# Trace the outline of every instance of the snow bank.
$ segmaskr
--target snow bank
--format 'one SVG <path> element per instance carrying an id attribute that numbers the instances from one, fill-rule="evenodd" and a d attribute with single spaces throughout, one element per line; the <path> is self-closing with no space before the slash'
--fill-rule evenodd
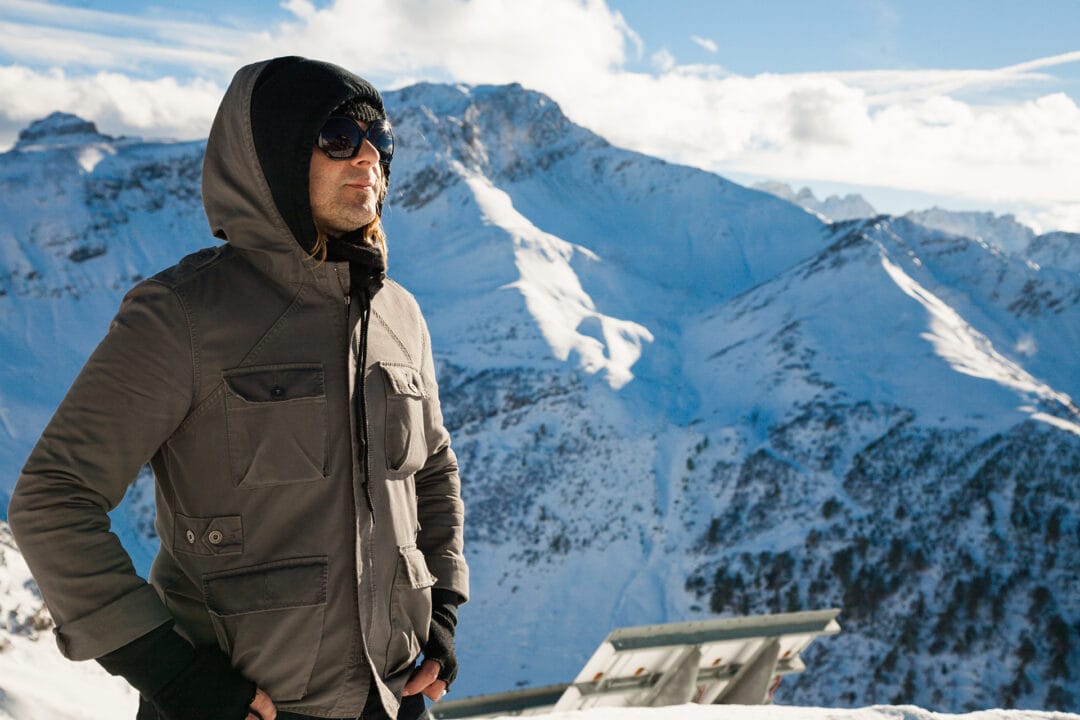
<path id="1" fill-rule="evenodd" d="M 1035 720 L 1080 720 L 1080 714 L 1026 710 L 990 710 L 961 714 L 948 714 L 931 712 L 914 706 L 892 706 L 882 705 L 851 709 L 835 709 L 811 707 L 708 705 L 688 704 L 661 708 L 599 708 L 534 716 L 538 720 L 789 720 Z"/>

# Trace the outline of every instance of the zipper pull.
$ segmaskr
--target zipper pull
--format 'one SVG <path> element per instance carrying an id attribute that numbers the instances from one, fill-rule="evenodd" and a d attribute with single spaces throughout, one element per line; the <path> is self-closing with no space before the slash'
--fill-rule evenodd
<path id="1" fill-rule="evenodd" d="M 348 310 L 351 304 L 351 297 L 349 293 L 345 291 L 345 287 L 336 263 L 333 268 L 336 277 L 338 281 L 339 287 L 342 291 L 346 309 Z"/>

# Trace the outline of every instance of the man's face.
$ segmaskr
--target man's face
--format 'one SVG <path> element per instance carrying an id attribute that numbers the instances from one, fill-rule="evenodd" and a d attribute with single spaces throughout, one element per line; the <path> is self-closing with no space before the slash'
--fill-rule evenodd
<path id="1" fill-rule="evenodd" d="M 383 180 L 383 173 L 379 153 L 368 140 L 364 139 L 361 148 L 355 157 L 345 160 L 330 159 L 318 146 L 312 150 L 309 174 L 309 189 L 312 214 L 317 229 L 328 236 L 337 237 L 367 225 L 375 218 L 377 210 L 377 200 Z M 359 122 L 360 127 L 366 130 L 368 124 Z"/>

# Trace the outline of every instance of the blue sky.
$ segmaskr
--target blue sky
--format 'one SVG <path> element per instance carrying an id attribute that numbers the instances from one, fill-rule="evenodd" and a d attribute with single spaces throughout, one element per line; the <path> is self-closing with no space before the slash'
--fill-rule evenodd
<path id="1" fill-rule="evenodd" d="M 1037 3 L 960 0 L 822 0 L 812 2 L 585 0 L 288 0 L 280 4 L 243 0 L 154 5 L 123 0 L 0 0 L 0 149 L 11 145 L 19 128 L 54 109 L 68 109 L 95 121 L 106 132 L 182 138 L 204 137 L 215 106 L 233 70 L 244 62 L 275 54 L 298 53 L 338 61 L 386 88 L 423 80 L 476 83 L 517 81 L 553 96 L 572 119 L 623 146 L 712 170 L 745 183 L 768 178 L 811 187 L 819 194 L 860 191 L 880 209 L 892 213 L 932 205 L 1011 212 L 1040 227 L 1080 230 L 1080 9 L 1080 0 L 1047 0 Z"/>
<path id="2" fill-rule="evenodd" d="M 870 0 L 818 0 L 814 2 L 754 2 L 750 0 L 726 0 L 712 3 L 676 2 L 666 6 L 680 9 L 667 13 L 664 2 L 613 2 L 649 44 L 667 45 L 689 61 L 711 61 L 710 53 L 687 42 L 690 35 L 706 36 L 717 43 L 721 63 L 733 72 L 746 75 L 768 72 L 834 71 L 880 69 L 952 69 L 1001 67 L 1080 48 L 1080 3 L 1075 0 L 1048 0 L 1033 3 L 956 0 L 885 2 Z M 1080 66 L 1061 71 L 1074 81 L 1073 92 L 1080 90 L 1075 83 L 1080 76 Z"/>
<path id="3" fill-rule="evenodd" d="M 717 62 L 732 72 L 742 74 L 881 69 L 953 69 L 1002 67 L 1080 49 L 1080 0 L 1045 0 L 1035 3 L 982 0 L 920 0 L 886 2 L 879 0 L 819 0 L 811 4 L 794 0 L 724 0 L 713 2 L 678 0 L 614 0 L 607 5 L 620 12 L 645 45 L 645 57 L 631 65 L 648 70 L 648 54 L 666 48 L 681 61 L 691 63 Z M 293 17 L 278 3 L 255 0 L 186 0 L 180 7 L 127 0 L 69 0 L 57 5 L 144 17 L 216 24 L 234 28 L 263 28 Z M 1064 66 L 1054 73 L 1074 99 L 1080 100 L 1080 62 Z M 0 19 L 19 15 L 16 5 L 0 0 Z M 692 35 L 715 42 L 715 54 L 691 40 Z M 16 59 L 0 47 L 0 63 Z M 332 3 L 322 0 L 315 7 L 327 7 Z"/>

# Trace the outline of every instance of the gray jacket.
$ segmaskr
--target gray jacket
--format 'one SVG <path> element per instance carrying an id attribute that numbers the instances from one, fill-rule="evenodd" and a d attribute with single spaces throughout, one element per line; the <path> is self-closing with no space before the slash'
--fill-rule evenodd
<path id="1" fill-rule="evenodd" d="M 241 69 L 225 96 L 207 147 L 203 178 L 205 207 L 212 229 L 228 243 L 196 253 L 133 289 L 53 417 L 22 471 L 9 510 L 10 525 L 57 624 L 58 645 L 71 660 L 93 659 L 120 647 L 174 618 L 178 631 L 197 644 L 217 644 L 283 708 L 320 716 L 359 714 L 363 700 L 345 692 L 371 667 L 384 704 L 393 718 L 401 689 L 429 632 L 432 585 L 468 596 L 468 570 L 462 554 L 463 515 L 457 465 L 442 419 L 428 331 L 413 296 L 390 280 L 373 298 L 364 377 L 370 447 L 358 448 L 354 399 L 358 343 L 358 309 L 349 303 L 348 263 L 316 263 L 301 249 L 280 216 L 252 146 L 250 96 L 261 65 Z M 162 543 L 147 583 L 136 575 L 106 516 L 148 460 L 156 475 L 157 531 Z M 365 492 L 361 451 L 366 451 L 370 478 Z"/>

